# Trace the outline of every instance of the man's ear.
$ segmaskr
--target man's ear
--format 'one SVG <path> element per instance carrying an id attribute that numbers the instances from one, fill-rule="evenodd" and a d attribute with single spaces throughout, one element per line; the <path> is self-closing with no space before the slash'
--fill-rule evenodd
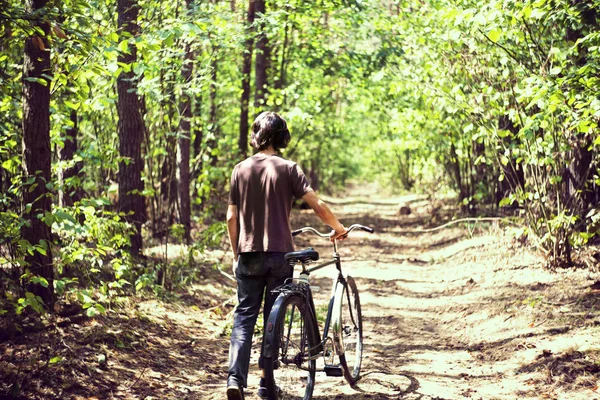
<path id="1" fill-rule="evenodd" d="M 252 147 L 257 148 L 258 148 L 258 145 L 257 140 L 260 138 L 259 133 L 255 133 L 254 131 L 251 131 L 250 138 L 250 143 Z"/>

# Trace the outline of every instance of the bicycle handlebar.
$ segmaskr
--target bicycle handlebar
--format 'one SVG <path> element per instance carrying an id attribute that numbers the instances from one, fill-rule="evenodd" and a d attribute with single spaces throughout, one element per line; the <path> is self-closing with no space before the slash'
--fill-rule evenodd
<path id="1" fill-rule="evenodd" d="M 311 227 L 306 227 L 292 231 L 292 236 L 297 236 L 301 234 L 306 232 L 310 232 L 318 236 L 326 238 L 330 238 L 330 233 L 322 233 Z M 358 224 L 352 224 L 347 230 L 346 235 L 350 233 L 353 229 L 359 229 L 365 231 L 369 233 L 374 233 L 374 229 L 369 227 Z"/>

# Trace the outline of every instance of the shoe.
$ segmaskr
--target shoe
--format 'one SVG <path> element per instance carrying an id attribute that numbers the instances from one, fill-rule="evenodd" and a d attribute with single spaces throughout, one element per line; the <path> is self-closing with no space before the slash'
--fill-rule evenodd
<path id="1" fill-rule="evenodd" d="M 266 387 L 261 385 L 258 389 L 257 393 L 259 398 L 263 399 L 267 399 L 267 389 Z"/>
<path id="2" fill-rule="evenodd" d="M 227 399 L 230 400 L 244 400 L 243 388 L 241 388 L 237 385 L 233 384 L 232 385 L 228 385 L 227 390 Z"/>
<path id="3" fill-rule="evenodd" d="M 268 394 L 264 378 L 260 379 L 259 387 L 257 393 L 259 397 L 263 399 L 267 399 L 268 398 Z M 281 390 L 278 385 L 277 387 L 276 385 L 276 393 L 279 398 L 281 391 Z"/>

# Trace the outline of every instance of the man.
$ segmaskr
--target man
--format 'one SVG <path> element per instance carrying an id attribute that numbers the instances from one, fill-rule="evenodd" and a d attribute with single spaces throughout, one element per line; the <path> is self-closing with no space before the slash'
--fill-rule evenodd
<path id="1" fill-rule="evenodd" d="M 331 235 L 332 240 L 345 237 L 346 230 L 324 202 L 318 199 L 303 172 L 297 164 L 277 156 L 277 151 L 287 146 L 291 138 L 285 119 L 273 112 L 264 112 L 257 117 L 252 126 L 251 144 L 259 152 L 235 166 L 232 174 L 227 217 L 228 231 L 234 258 L 234 271 L 237 282 L 238 305 L 235 312 L 229 352 L 229 371 L 227 383 L 227 395 L 229 400 L 239 400 L 244 398 L 243 390 L 247 385 L 247 380 L 253 332 L 262 300 L 265 293 L 264 318 L 265 323 L 276 297 L 270 291 L 292 276 L 292 266 L 284 264 L 284 254 L 294 250 L 289 219 L 294 198 L 302 198 L 325 223 L 334 229 Z M 266 390 L 263 376 L 260 381 L 258 395 L 266 399 Z M 262 368 L 262 355 L 258 365 Z"/>

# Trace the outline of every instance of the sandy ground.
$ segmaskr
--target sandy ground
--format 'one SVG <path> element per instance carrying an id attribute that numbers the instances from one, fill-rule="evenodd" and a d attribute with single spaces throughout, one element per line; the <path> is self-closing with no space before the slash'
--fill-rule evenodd
<path id="1" fill-rule="evenodd" d="M 600 369 L 600 294 L 593 285 L 600 275 L 590 270 L 562 270 L 554 272 L 544 269 L 544 260 L 513 238 L 510 229 L 493 224 L 457 225 L 431 233 L 413 233 L 431 223 L 428 204 L 413 197 L 380 201 L 367 198 L 331 203 L 344 224 L 360 223 L 374 227 L 377 234 L 357 233 L 339 246 L 346 273 L 355 277 L 361 296 L 365 335 L 362 379 L 356 388 L 349 387 L 342 378 L 334 378 L 318 373 L 314 399 L 599 399 Z M 204 283 L 190 286 L 188 292 L 171 301 L 141 300 L 105 317 L 80 321 L 53 330 L 0 343 L 0 394 L 17 381 L 21 398 L 110 399 L 223 399 L 234 284 L 214 270 L 206 269 Z M 326 302 L 335 268 L 331 267 L 312 274 L 311 283 L 323 289 L 316 295 L 317 308 Z M 45 368 L 21 366 L 35 352 L 41 360 L 49 352 L 63 360 Z M 324 259 L 331 254 L 331 246 L 315 237 L 301 237 L 296 247 L 314 246 Z M 309 211 L 294 211 L 293 227 L 310 225 L 323 229 Z M 256 398 L 258 375 L 255 350 L 246 398 Z M 397 215 L 397 202 L 412 201 L 413 214 L 404 216 Z"/>

